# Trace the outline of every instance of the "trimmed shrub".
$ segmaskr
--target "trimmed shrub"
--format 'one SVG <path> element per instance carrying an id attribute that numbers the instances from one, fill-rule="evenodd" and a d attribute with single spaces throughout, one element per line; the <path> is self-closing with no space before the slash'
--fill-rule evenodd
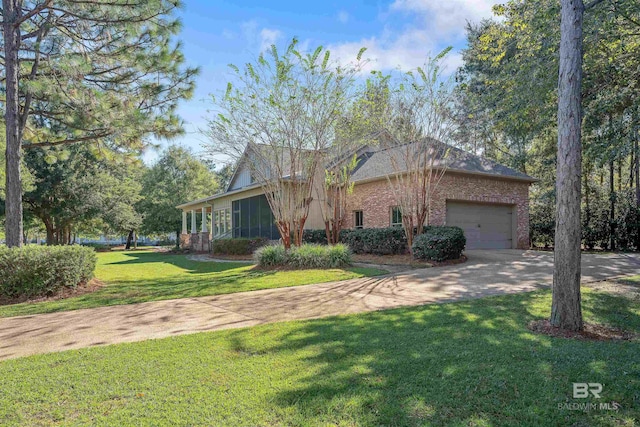
<path id="1" fill-rule="evenodd" d="M 328 243 L 325 229 L 316 229 L 314 230 L 304 230 L 302 239 L 303 243 L 307 243 L 325 245 L 329 244 Z"/>
<path id="2" fill-rule="evenodd" d="M 213 254 L 234 255 L 249 255 L 255 252 L 259 248 L 267 244 L 268 238 L 258 237 L 256 238 L 239 238 L 217 239 L 213 240 L 212 245 L 212 250 Z"/>
<path id="3" fill-rule="evenodd" d="M 339 244 L 331 246 L 311 244 L 304 244 L 299 247 L 293 247 L 287 252 L 282 245 L 265 246 L 257 250 L 254 257 L 258 265 L 266 267 L 285 266 L 302 269 L 307 268 L 336 268 L 346 266 L 351 264 L 351 253 L 347 245 Z"/>
<path id="4" fill-rule="evenodd" d="M 81 246 L 93 248 L 95 250 L 101 252 L 109 251 L 111 250 L 111 246 L 105 243 L 100 243 L 88 242 L 86 243 L 80 243 Z"/>
<path id="5" fill-rule="evenodd" d="M 342 230 L 340 237 L 342 242 L 349 246 L 353 252 L 358 254 L 367 253 L 379 255 L 402 254 L 407 252 L 407 241 L 406 236 L 402 227 L 391 227 L 387 228 L 375 228 L 353 229 Z"/>
<path id="6" fill-rule="evenodd" d="M 283 245 L 268 245 L 262 247 L 258 249 L 254 252 L 254 260 L 261 266 L 270 267 L 284 265 L 287 263 L 288 256 L 286 251 Z"/>
<path id="7" fill-rule="evenodd" d="M 94 249 L 77 245 L 69 246 L 45 246 L 29 245 L 21 248 L 14 248 L 0 247 L 0 295 L 11 298 L 45 296 L 55 294 L 63 288 L 74 288 L 81 284 L 88 282 L 93 276 L 97 260 Z"/>
<path id="8" fill-rule="evenodd" d="M 332 246 L 329 246 L 328 255 L 329 266 L 333 268 L 341 267 L 351 265 L 352 263 L 351 251 L 349 247 L 343 244 L 337 244 Z"/>
<path id="9" fill-rule="evenodd" d="M 412 248 L 414 258 L 418 259 L 436 261 L 438 262 L 460 258 L 467 242 L 463 231 L 460 227 L 442 226 L 428 226 L 424 233 L 415 237 Z"/>

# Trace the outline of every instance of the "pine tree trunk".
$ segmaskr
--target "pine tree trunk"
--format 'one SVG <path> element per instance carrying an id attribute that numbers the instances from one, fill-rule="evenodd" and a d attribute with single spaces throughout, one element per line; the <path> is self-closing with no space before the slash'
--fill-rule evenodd
<path id="1" fill-rule="evenodd" d="M 584 186 L 585 206 L 585 215 L 584 222 L 586 228 L 590 227 L 591 217 L 590 191 L 589 184 L 590 166 L 588 163 L 585 168 L 585 172 L 583 175 L 584 181 L 583 188 Z M 588 241 L 585 245 L 591 245 Z"/>
<path id="2" fill-rule="evenodd" d="M 618 186 L 618 192 L 622 192 L 623 188 L 623 184 L 622 169 L 623 171 L 622 164 L 623 163 L 622 156 L 618 161 L 618 179 L 619 177 Z"/>
<path id="3" fill-rule="evenodd" d="M 580 288 L 581 238 L 580 204 L 581 198 L 581 130 L 582 113 L 581 108 L 582 52 L 582 27 L 584 8 L 582 0 L 561 0 L 561 33 L 559 79 L 557 180 L 556 226 L 555 235 L 554 268 L 552 296 L 551 324 L 564 329 L 576 331 L 583 329 Z"/>
<path id="4" fill-rule="evenodd" d="M 614 171 L 614 160 L 612 159 L 609 166 L 610 178 L 609 182 L 610 200 L 610 216 L 609 220 L 610 226 L 610 249 L 614 252 L 616 249 L 616 241 L 615 234 L 616 230 L 615 209 L 615 202 L 616 196 L 615 192 Z"/>
<path id="5" fill-rule="evenodd" d="M 5 79 L 5 99 L 6 153 L 6 182 L 5 199 L 6 217 L 5 221 L 6 243 L 8 247 L 21 246 L 23 234 L 22 187 L 20 166 L 21 160 L 18 83 L 19 67 L 18 56 L 20 40 L 20 28 L 13 24 L 18 21 L 21 13 L 21 0 L 3 0 L 3 24 Z"/>
<path id="6" fill-rule="evenodd" d="M 633 121 L 633 135 L 634 141 L 633 145 L 634 149 L 634 164 L 633 164 L 635 183 L 636 208 L 640 211 L 640 153 L 638 127 L 639 126 L 638 119 L 638 109 L 634 110 Z M 637 251 L 640 251 L 640 230 L 638 230 L 636 234 L 636 240 L 635 245 Z M 636 225 L 640 228 L 640 223 Z"/>
<path id="7" fill-rule="evenodd" d="M 635 156 L 634 160 L 635 180 L 636 199 L 637 207 L 640 208 L 640 148 L 638 128 L 640 124 L 638 121 L 638 108 L 634 115 L 633 131 L 634 135 L 634 150 Z"/>

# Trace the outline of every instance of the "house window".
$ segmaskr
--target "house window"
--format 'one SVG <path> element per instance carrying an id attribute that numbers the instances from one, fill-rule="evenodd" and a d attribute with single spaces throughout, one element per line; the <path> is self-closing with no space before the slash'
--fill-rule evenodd
<path id="1" fill-rule="evenodd" d="M 243 199 L 233 201 L 232 205 L 233 219 L 232 224 L 233 228 L 232 233 L 234 238 L 245 237 L 249 238 L 260 237 L 265 237 L 271 240 L 278 239 L 279 235 L 275 220 L 265 195 L 260 195 Z"/>
<path id="2" fill-rule="evenodd" d="M 393 206 L 395 207 L 391 207 L 391 212 L 390 225 L 393 226 L 402 226 L 402 215 L 401 210 L 399 206 Z"/>
<path id="3" fill-rule="evenodd" d="M 214 214 L 214 224 L 215 236 L 221 236 L 226 234 L 231 231 L 231 212 L 229 208 L 224 209 L 216 210 Z"/>
<path id="4" fill-rule="evenodd" d="M 354 225 L 356 229 L 360 229 L 363 228 L 363 211 L 361 210 L 357 210 L 359 211 L 354 211 Z"/>

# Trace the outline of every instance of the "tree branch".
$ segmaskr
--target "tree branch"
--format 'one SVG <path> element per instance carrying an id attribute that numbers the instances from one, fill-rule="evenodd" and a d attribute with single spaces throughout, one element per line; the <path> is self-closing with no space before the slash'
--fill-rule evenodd
<path id="1" fill-rule="evenodd" d="M 590 9 L 594 7 L 600 3 L 601 3 L 606 0 L 592 0 L 592 1 L 584 6 L 584 9 L 585 11 Z"/>
<path id="2" fill-rule="evenodd" d="M 106 133 L 102 133 L 104 134 L 99 134 L 87 136 L 79 138 L 71 139 L 67 139 L 55 141 L 48 141 L 37 143 L 23 143 L 21 148 L 25 150 L 29 149 L 41 147 L 50 147 L 71 144 L 99 139 L 107 137 L 110 134 Z"/>
<path id="3" fill-rule="evenodd" d="M 15 28 L 19 27 L 22 23 L 28 20 L 39 13 L 48 8 L 53 4 L 53 0 L 45 0 L 43 3 L 37 6 L 29 12 L 26 14 L 20 17 L 14 24 Z"/>

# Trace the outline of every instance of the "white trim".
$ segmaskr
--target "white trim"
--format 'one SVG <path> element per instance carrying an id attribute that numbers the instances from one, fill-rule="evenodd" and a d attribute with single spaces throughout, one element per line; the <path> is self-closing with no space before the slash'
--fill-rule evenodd
<path id="1" fill-rule="evenodd" d="M 204 233 L 208 232 L 207 223 L 207 210 L 205 206 L 204 208 L 203 206 L 202 211 L 201 231 L 203 233 Z"/>

